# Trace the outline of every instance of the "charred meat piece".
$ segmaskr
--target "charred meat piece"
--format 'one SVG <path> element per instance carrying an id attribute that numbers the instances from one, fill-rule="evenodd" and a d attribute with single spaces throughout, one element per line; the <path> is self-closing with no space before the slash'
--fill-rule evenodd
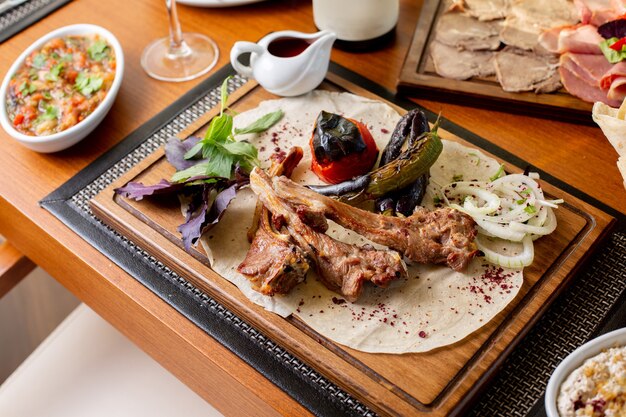
<path id="1" fill-rule="evenodd" d="M 309 268 L 309 264 L 306 255 L 298 246 L 294 244 L 289 234 L 283 234 L 275 231 L 271 225 L 270 214 L 267 210 L 262 210 L 260 225 L 246 257 L 236 270 L 246 276 L 253 284 L 256 290 L 266 295 L 286 294 L 298 284 L 304 281 Z"/>
<path id="2" fill-rule="evenodd" d="M 257 168 L 253 171 L 251 187 L 265 206 L 276 216 L 283 218 L 287 229 L 291 237 L 302 250 L 314 261 L 319 278 L 328 288 L 341 294 L 349 301 L 355 301 L 361 293 L 364 281 L 369 281 L 378 286 L 385 287 L 394 279 L 403 278 L 407 276 L 406 266 L 398 253 L 388 250 L 377 250 L 372 248 L 360 247 L 338 241 L 325 234 L 317 232 L 302 221 L 300 216 L 288 202 L 278 197 L 272 186 L 272 180 L 261 170 Z"/>
<path id="3" fill-rule="evenodd" d="M 278 177 L 270 180 L 277 196 L 295 205 L 304 206 L 317 213 L 322 213 L 329 219 L 377 243 L 398 251 L 411 260 L 420 263 L 445 264 L 457 271 L 462 271 L 478 252 L 474 243 L 477 230 L 475 222 L 470 216 L 451 208 L 443 208 L 430 211 L 420 207 L 410 216 L 405 218 L 393 217 L 376 214 L 356 208 L 316 193 L 308 188 L 300 186 L 284 177 Z M 255 183 L 259 182 L 258 175 L 254 173 Z"/>
<path id="4" fill-rule="evenodd" d="M 282 226 L 277 224 L 279 219 L 272 219 L 271 213 L 259 202 L 257 202 L 252 226 L 248 232 L 248 236 L 251 241 L 251 246 L 243 262 L 238 266 L 237 270 L 249 279 L 253 284 L 256 290 L 266 295 L 286 294 L 299 283 L 304 281 L 309 268 L 307 256 L 293 241 L 288 233 L 282 233 L 278 231 Z M 283 175 L 290 176 L 304 154 L 301 147 L 292 147 L 284 159 L 273 159 L 270 171 L 270 175 Z"/>

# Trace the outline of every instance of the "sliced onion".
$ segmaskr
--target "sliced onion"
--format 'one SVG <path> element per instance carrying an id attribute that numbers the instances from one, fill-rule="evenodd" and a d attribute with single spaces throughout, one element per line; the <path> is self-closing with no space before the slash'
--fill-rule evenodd
<path id="1" fill-rule="evenodd" d="M 531 236 L 527 235 L 523 238 L 522 242 L 523 248 L 522 252 L 517 255 L 504 255 L 489 248 L 482 242 L 480 235 L 478 235 L 475 240 L 478 249 L 482 251 L 487 261 L 497 265 L 509 268 L 522 268 L 531 264 L 534 258 L 534 248 Z"/>

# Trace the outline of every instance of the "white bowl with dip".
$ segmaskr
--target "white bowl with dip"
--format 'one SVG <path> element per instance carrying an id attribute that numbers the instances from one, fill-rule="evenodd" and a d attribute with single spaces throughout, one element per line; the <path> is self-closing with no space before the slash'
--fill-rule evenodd
<path id="1" fill-rule="evenodd" d="M 621 328 L 593 339 L 578 348 L 565 358 L 555 370 L 552 375 L 547 386 L 545 396 L 545 406 L 548 417 L 562 417 L 559 413 L 557 403 L 561 388 L 562 383 L 566 380 L 568 376 L 578 368 L 582 366 L 585 361 L 611 348 L 626 346 L 626 328 Z"/>
<path id="2" fill-rule="evenodd" d="M 93 131 L 104 118 L 112 106 L 121 85 L 124 69 L 124 59 L 122 47 L 116 37 L 109 31 L 99 26 L 91 24 L 75 24 L 57 29 L 47 34 L 36 41 L 24 51 L 12 65 L 6 74 L 0 88 L 0 124 L 7 133 L 21 144 L 35 151 L 45 153 L 56 152 L 67 148 L 77 143 Z M 8 86 L 12 75 L 16 73 L 26 58 L 34 51 L 38 50 L 47 42 L 53 39 L 73 35 L 98 35 L 108 42 L 115 52 L 116 68 L 113 82 L 103 101 L 83 120 L 63 131 L 43 136 L 30 136 L 16 130 L 8 117 L 6 99 Z"/>

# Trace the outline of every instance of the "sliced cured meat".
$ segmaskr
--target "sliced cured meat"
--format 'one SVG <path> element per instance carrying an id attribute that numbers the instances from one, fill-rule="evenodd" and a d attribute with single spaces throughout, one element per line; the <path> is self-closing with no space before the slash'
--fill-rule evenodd
<path id="1" fill-rule="evenodd" d="M 602 76 L 600 80 L 600 85 L 602 88 L 607 89 L 610 87 L 614 80 L 620 77 L 626 76 L 626 62 L 623 61 L 613 65 L 609 64 L 609 66 Z"/>
<path id="2" fill-rule="evenodd" d="M 609 21 L 613 20 L 626 13 L 626 8 L 623 0 L 574 0 L 574 4 L 578 11 L 580 20 L 584 24 L 590 24 L 597 27 Z"/>
<path id="3" fill-rule="evenodd" d="M 495 73 L 493 62 L 494 51 L 461 51 L 437 41 L 432 41 L 430 48 L 430 52 L 437 74 L 445 78 L 449 78 L 461 80 L 467 79 L 473 77 L 486 77 Z"/>
<path id="4" fill-rule="evenodd" d="M 603 54 L 598 44 L 605 39 L 598 33 L 597 27 L 587 24 L 581 25 L 563 27 L 556 27 L 543 31 L 539 38 L 540 45 L 549 52 L 562 54 L 568 52 L 580 54 L 594 54 L 599 55 Z"/>
<path id="5" fill-rule="evenodd" d="M 495 50 L 499 48 L 500 44 L 499 36 L 500 28 L 500 24 L 495 22 L 482 22 L 462 13 L 446 13 L 441 16 L 438 22 L 436 29 L 435 39 L 440 42 L 449 46 L 455 47 L 461 50 Z"/>
<path id="6" fill-rule="evenodd" d="M 584 54 L 594 54 L 601 55 L 602 53 L 599 45 L 604 39 L 598 32 L 596 27 L 592 25 L 581 25 L 576 27 L 564 28 L 560 33 L 558 39 L 558 52 L 561 53 L 570 52 Z"/>
<path id="7" fill-rule="evenodd" d="M 603 55 L 594 55 L 582 54 L 566 53 L 561 56 L 560 61 L 560 66 L 563 67 L 572 72 L 589 84 L 595 86 L 600 87 L 600 81 L 605 74 L 612 68 L 612 64 L 607 61 Z"/>
<path id="8" fill-rule="evenodd" d="M 610 64 L 605 59 L 600 61 L 601 56 L 566 53 L 561 55 L 560 62 L 559 72 L 563 85 L 570 94 L 588 102 L 594 102 L 599 101 L 607 104 L 611 106 L 618 106 L 621 102 L 607 98 L 607 90 L 600 87 L 600 80 Z"/>
<path id="9" fill-rule="evenodd" d="M 607 93 L 607 97 L 611 100 L 616 100 L 619 102 L 623 101 L 626 97 L 626 76 L 622 76 L 613 80 Z"/>
<path id="10" fill-rule="evenodd" d="M 465 9 L 469 15 L 483 21 L 488 21 L 502 19 L 506 17 L 511 1 L 509 0 L 465 0 L 466 7 Z"/>
<path id="11" fill-rule="evenodd" d="M 622 101 L 626 96 L 626 62 L 622 61 L 612 66 L 602 77 L 600 81 L 600 87 L 604 89 L 608 89 L 607 95 L 608 99 Z"/>
<path id="12" fill-rule="evenodd" d="M 504 91 L 514 92 L 529 91 L 549 93 L 558 90 L 561 86 L 559 76 L 556 70 L 558 62 L 557 58 L 553 56 L 539 55 L 530 52 L 508 47 L 497 53 L 494 60 L 496 73 L 498 79 Z"/>
<path id="13" fill-rule="evenodd" d="M 570 1 L 564 0 L 552 0 L 548 2 L 543 0 L 515 0 L 510 7 L 510 12 L 505 20 L 501 34 L 501 39 L 505 44 L 517 47 L 523 49 L 534 49 L 538 43 L 538 39 L 543 30 L 549 29 L 558 26 L 566 26 L 573 25 L 578 22 L 578 15 L 576 9 Z"/>

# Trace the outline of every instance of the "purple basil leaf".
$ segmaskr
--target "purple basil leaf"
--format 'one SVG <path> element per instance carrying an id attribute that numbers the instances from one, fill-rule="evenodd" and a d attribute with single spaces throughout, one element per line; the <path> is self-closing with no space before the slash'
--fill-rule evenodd
<path id="1" fill-rule="evenodd" d="M 166 194 L 180 191 L 184 187 L 185 183 L 172 183 L 164 179 L 162 179 L 158 184 L 152 185 L 144 185 L 143 183 L 135 182 L 130 182 L 124 186 L 114 190 L 116 193 L 128 198 L 134 199 L 137 201 L 142 200 L 144 196 L 148 196 L 160 194 Z"/>
<path id="2" fill-rule="evenodd" d="M 200 238 L 204 222 L 206 217 L 208 205 L 205 199 L 199 209 L 194 212 L 190 217 L 188 214 L 188 220 L 183 224 L 179 226 L 177 230 L 182 234 L 182 239 L 185 250 L 189 251 L 192 245 Z"/>
<path id="3" fill-rule="evenodd" d="M 202 233 L 206 232 L 216 224 L 217 224 L 225 212 L 225 211 L 232 200 L 236 195 L 238 187 L 239 188 L 238 184 L 234 184 L 220 192 L 216 197 L 213 203 L 210 208 L 209 212 L 206 219 L 206 224 L 203 226 Z"/>
<path id="4" fill-rule="evenodd" d="M 181 141 L 178 137 L 171 137 L 167 142 L 165 146 L 165 156 L 169 163 L 179 171 L 184 170 L 201 162 L 207 161 L 199 158 L 185 159 L 184 156 L 187 152 L 201 140 L 201 138 L 193 136 Z"/>
<path id="5" fill-rule="evenodd" d="M 603 38 L 607 39 L 615 37 L 620 39 L 626 36 L 626 19 L 617 19 L 603 24 L 598 27 L 598 32 Z"/>

